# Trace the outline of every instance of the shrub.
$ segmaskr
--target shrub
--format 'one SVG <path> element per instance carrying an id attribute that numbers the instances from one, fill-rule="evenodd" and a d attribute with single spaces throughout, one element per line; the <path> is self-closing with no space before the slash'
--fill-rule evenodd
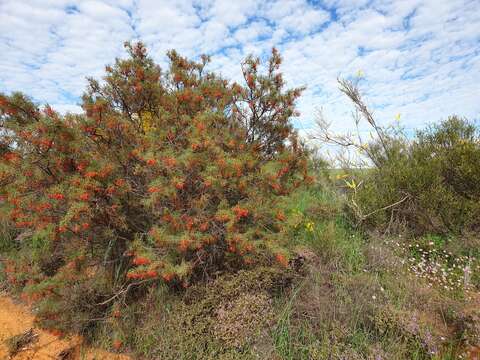
<path id="1" fill-rule="evenodd" d="M 391 148 L 392 156 L 388 159 L 365 179 L 365 186 L 358 191 L 358 200 L 368 212 L 383 208 L 398 201 L 403 198 L 408 197 L 404 202 L 375 214 L 375 218 L 370 221 L 374 224 L 387 224 L 391 219 L 399 223 L 404 222 L 408 228 L 419 234 L 431 232 L 443 234 L 448 233 L 458 233 L 476 231 L 480 225 L 478 221 L 480 193 L 476 179 L 480 176 L 480 151 L 479 140 L 476 128 L 467 121 L 454 116 L 423 131 L 419 131 L 416 137 L 410 142 L 403 142 L 401 147 Z"/>
<path id="2" fill-rule="evenodd" d="M 321 138 L 346 148 L 354 147 L 366 161 L 362 165 L 371 169 L 355 173 L 350 179 L 345 179 L 351 211 L 359 222 L 384 230 L 394 230 L 395 226 L 409 229 L 417 234 L 435 233 L 439 234 L 454 233 L 465 233 L 478 231 L 480 210 L 480 188 L 477 180 L 480 175 L 480 139 L 478 130 L 473 123 L 454 115 L 441 122 L 417 133 L 413 138 L 408 138 L 399 126 L 380 127 L 362 99 L 356 84 L 346 81 L 340 81 L 341 89 L 353 102 L 360 115 L 357 119 L 364 118 L 377 136 L 369 142 L 362 142 L 361 137 L 345 136 L 335 136 L 328 131 L 327 124 L 320 119 Z"/>
<path id="3" fill-rule="evenodd" d="M 242 270 L 234 274 L 225 274 L 210 282 L 194 284 L 182 294 L 167 292 L 164 287 L 151 288 L 144 301 L 138 302 L 127 307 L 122 306 L 120 316 L 115 319 L 117 333 L 126 338 L 125 342 L 140 358 L 183 359 L 242 359 L 271 358 L 263 352 L 271 352 L 270 326 L 272 326 L 276 302 L 288 293 L 297 279 L 294 273 L 285 269 L 259 266 L 254 269 Z M 109 327 L 104 336 L 110 337 L 112 333 Z"/>
<path id="4" fill-rule="evenodd" d="M 23 245 L 37 244 L 39 260 L 45 252 L 56 255 L 53 262 L 39 261 L 45 278 L 55 276 L 59 287 L 85 282 L 91 272 L 104 274 L 111 285 L 113 299 L 128 292 L 135 285 L 163 281 L 174 287 L 188 286 L 190 282 L 206 277 L 218 270 L 234 269 L 259 261 L 286 263 L 286 256 L 283 218 L 277 216 L 281 199 L 299 186 L 312 180 L 307 173 L 306 153 L 289 121 L 296 113 L 294 104 L 302 89 L 284 90 L 284 83 L 278 69 L 282 59 L 274 49 L 265 74 L 258 73 L 258 59 L 248 58 L 243 67 L 247 86 L 231 83 L 206 70 L 209 59 L 204 55 L 198 63 L 185 59 L 173 51 L 167 53 L 171 65 L 165 73 L 147 56 L 145 47 L 139 43 L 126 46 L 130 57 L 107 67 L 102 83 L 91 78 L 82 103 L 84 113 L 61 115 L 48 106 L 41 110 L 22 94 L 0 95 L 0 118 L 2 129 L 0 174 L 2 207 L 11 222 L 24 234 Z M 92 295 L 98 303 L 107 296 Z M 62 293 L 52 288 L 49 293 Z"/>

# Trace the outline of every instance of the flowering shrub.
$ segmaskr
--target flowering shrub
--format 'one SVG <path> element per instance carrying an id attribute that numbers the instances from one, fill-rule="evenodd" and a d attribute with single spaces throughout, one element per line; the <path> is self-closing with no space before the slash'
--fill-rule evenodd
<path id="1" fill-rule="evenodd" d="M 258 59 L 248 58 L 243 67 L 246 86 L 232 83 L 205 69 L 209 59 L 204 56 L 199 63 L 187 60 L 173 51 L 169 53 L 170 67 L 164 73 L 146 54 L 146 48 L 140 43 L 126 46 L 130 57 L 107 67 L 103 82 L 90 79 L 82 104 L 85 113 L 61 115 L 48 106 L 41 110 L 22 94 L 0 95 L 0 120 L 2 124 L 0 177 L 2 205 L 8 213 L 9 220 L 25 235 L 24 244 L 39 232 L 48 241 L 49 251 L 61 254 L 62 259 L 53 270 L 55 277 L 70 282 L 92 277 L 86 273 L 104 271 L 113 284 L 123 287 L 132 282 L 159 281 L 184 285 L 212 271 L 268 258 L 286 266 L 289 254 L 283 247 L 284 216 L 279 204 L 280 199 L 302 184 L 313 180 L 307 175 L 305 153 L 289 121 L 296 113 L 294 104 L 302 89 L 283 90 L 284 84 L 278 69 L 282 59 L 274 49 L 265 75 L 258 72 Z"/>

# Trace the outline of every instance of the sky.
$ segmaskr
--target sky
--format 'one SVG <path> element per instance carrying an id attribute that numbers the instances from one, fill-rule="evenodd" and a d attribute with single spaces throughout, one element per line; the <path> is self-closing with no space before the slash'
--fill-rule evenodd
<path id="1" fill-rule="evenodd" d="M 196 60 L 202 53 L 213 56 L 209 68 L 233 80 L 241 79 L 241 61 L 250 53 L 265 59 L 273 46 L 280 50 L 284 61 L 282 67 L 288 87 L 304 86 L 308 87 L 298 104 L 301 116 L 293 121 L 302 134 L 313 130 L 316 113 L 320 109 L 335 131 L 344 131 L 352 127 L 351 113 L 352 107 L 338 89 L 337 78 L 360 78 L 359 85 L 378 122 L 384 125 L 393 123 L 400 113 L 400 124 L 410 131 L 455 114 L 474 120 L 480 120 L 480 0 L 326 0 L 320 1 L 298 0 L 90 0 L 82 1 L 60 0 L 0 0 L 0 92 L 23 91 L 40 104 L 48 103 L 60 112 L 79 111 L 79 99 L 85 89 L 87 76 L 102 78 L 106 64 L 126 55 L 122 44 L 128 40 L 142 40 L 147 46 L 150 54 L 162 67 L 166 65 L 166 51 L 175 49 L 183 55 Z"/>

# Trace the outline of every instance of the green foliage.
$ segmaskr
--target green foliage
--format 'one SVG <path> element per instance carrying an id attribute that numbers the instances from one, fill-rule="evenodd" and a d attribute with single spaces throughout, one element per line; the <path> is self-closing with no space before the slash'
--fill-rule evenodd
<path id="1" fill-rule="evenodd" d="M 457 117 L 451 117 L 439 124 L 419 132 L 411 142 L 393 134 L 388 145 L 389 155 L 379 160 L 378 152 L 380 148 L 377 142 L 368 146 L 377 159 L 378 166 L 358 178 L 363 181 L 356 194 L 356 200 L 364 214 L 375 212 L 364 221 L 369 225 L 392 229 L 396 226 L 398 231 L 405 227 L 417 234 L 434 233 L 440 234 L 455 233 L 467 233 L 478 229 L 480 210 L 480 188 L 477 180 L 480 175 L 480 146 L 478 132 L 474 125 Z"/>

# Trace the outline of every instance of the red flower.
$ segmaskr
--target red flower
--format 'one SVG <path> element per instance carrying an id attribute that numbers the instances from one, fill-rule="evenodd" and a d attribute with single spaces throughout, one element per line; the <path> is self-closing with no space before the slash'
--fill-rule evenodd
<path id="1" fill-rule="evenodd" d="M 148 258 L 142 257 L 137 257 L 133 259 L 133 264 L 136 266 L 147 265 L 151 263 L 151 262 Z"/>
<path id="2" fill-rule="evenodd" d="M 53 194 L 48 194 L 49 198 L 56 200 L 64 200 L 65 198 L 65 196 L 63 194 L 59 193 L 55 193 Z"/>
<path id="3" fill-rule="evenodd" d="M 170 272 L 162 274 L 162 277 L 164 281 L 169 282 L 174 278 L 174 274 L 175 273 Z"/>
<path id="4" fill-rule="evenodd" d="M 115 185 L 118 186 L 119 186 L 119 187 L 124 185 L 126 181 L 123 179 L 116 179 L 115 181 Z"/>
<path id="5" fill-rule="evenodd" d="M 79 197 L 79 199 L 83 201 L 88 201 L 89 199 L 89 195 L 90 197 L 89 193 L 82 193 Z"/>
<path id="6" fill-rule="evenodd" d="M 290 167 L 286 166 L 284 167 L 278 171 L 277 176 L 279 178 L 288 173 L 289 169 L 289 168 Z"/>
<path id="7" fill-rule="evenodd" d="M 288 261 L 284 254 L 277 253 L 275 256 L 276 259 L 278 263 L 284 267 L 288 267 Z"/>
<path id="8" fill-rule="evenodd" d="M 176 165 L 176 159 L 172 158 L 165 158 L 163 161 L 164 165 L 167 167 L 175 167 Z"/>
<path id="9" fill-rule="evenodd" d="M 207 222 L 203 222 L 205 223 L 200 224 L 199 229 L 200 231 L 205 232 L 209 229 L 209 223 Z"/>
<path id="10" fill-rule="evenodd" d="M 249 215 L 249 211 L 238 206 L 237 206 L 233 208 L 233 211 L 236 215 L 236 217 L 239 221 L 239 219 L 247 217 Z"/>
<path id="11" fill-rule="evenodd" d="M 51 117 L 55 116 L 55 113 L 53 109 L 49 106 L 47 106 L 44 111 L 47 116 Z"/>
<path id="12" fill-rule="evenodd" d="M 64 226 L 59 226 L 57 230 L 59 234 L 60 233 L 63 233 L 67 231 L 67 228 Z"/>
<path id="13" fill-rule="evenodd" d="M 149 159 L 146 161 L 147 165 L 152 166 L 156 164 L 156 160 L 154 159 Z"/>
<path id="14" fill-rule="evenodd" d="M 159 275 L 158 274 L 155 270 L 149 270 L 145 272 L 145 277 L 148 278 L 155 278 Z"/>
<path id="15" fill-rule="evenodd" d="M 115 339 L 117 340 L 114 340 L 112 345 L 115 350 L 119 350 L 123 345 L 123 342 L 121 340 Z"/>
<path id="16" fill-rule="evenodd" d="M 167 139 L 170 141 L 173 141 L 175 138 L 175 136 L 170 130 L 167 135 Z"/>
<path id="17" fill-rule="evenodd" d="M 182 239 L 179 244 L 178 248 L 180 252 L 186 252 L 188 250 L 190 243 L 191 242 L 187 239 Z"/>
<path id="18" fill-rule="evenodd" d="M 277 211 L 276 218 L 277 220 L 281 221 L 285 221 L 286 218 L 284 213 L 280 211 L 278 213 Z"/>
<path id="19" fill-rule="evenodd" d="M 177 182 L 175 185 L 176 189 L 181 190 L 183 190 L 185 186 L 184 182 Z"/>
<path id="20" fill-rule="evenodd" d="M 9 152 L 4 154 L 4 158 L 5 160 L 10 162 L 14 162 L 19 159 L 19 155 L 15 153 L 11 152 Z"/>
<path id="21" fill-rule="evenodd" d="M 160 191 L 160 189 L 158 187 L 154 186 L 149 188 L 148 187 L 148 192 L 151 193 L 155 193 Z"/>

